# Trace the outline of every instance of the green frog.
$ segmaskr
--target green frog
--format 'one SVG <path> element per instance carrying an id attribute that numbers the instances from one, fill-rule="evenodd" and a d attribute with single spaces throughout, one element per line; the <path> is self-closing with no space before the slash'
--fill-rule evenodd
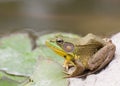
<path id="1" fill-rule="evenodd" d="M 103 68 L 113 59 L 115 52 L 116 47 L 115 46 L 109 38 L 106 38 L 102 39 L 102 38 L 97 36 L 90 33 L 89 34 L 83 37 L 75 38 L 73 38 L 59 34 L 54 37 L 47 40 L 46 41 L 46 45 L 52 50 L 59 55 L 65 59 L 63 66 L 64 68 L 65 66 L 65 71 L 67 74 L 66 78 L 67 77 L 82 77 L 86 76 L 90 74 L 92 74 Z"/>

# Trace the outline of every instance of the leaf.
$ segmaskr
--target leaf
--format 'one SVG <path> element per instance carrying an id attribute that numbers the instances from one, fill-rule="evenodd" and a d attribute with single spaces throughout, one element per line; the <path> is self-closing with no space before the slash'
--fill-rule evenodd
<path id="1" fill-rule="evenodd" d="M 32 84 L 30 81 L 30 84 L 24 86 L 68 86 L 68 82 L 66 78 L 64 78 L 65 74 L 63 72 L 64 70 L 62 66 L 54 61 L 46 59 L 39 59 L 38 64 L 35 71 L 31 77 L 32 81 L 33 80 Z"/>
<path id="2" fill-rule="evenodd" d="M 28 77 L 21 76 L 17 76 L 13 74 L 13 75 L 5 73 L 6 72 L 0 71 L 0 79 L 3 79 L 6 78 L 13 81 L 17 83 L 21 83 L 28 79 Z M 5 80 L 6 80 L 7 79 L 5 79 Z"/>
<path id="3" fill-rule="evenodd" d="M 36 61 L 38 57 L 38 54 L 33 51 L 32 48 L 31 40 L 28 35 L 27 33 L 19 33 L 15 34 L 12 34 L 8 36 L 4 37 L 3 36 L 0 40 L 0 45 L 1 43 L 0 48 L 0 70 L 2 70 L 8 73 L 9 74 L 12 74 L 18 76 L 16 75 L 30 76 L 33 72 L 34 66 L 35 68 Z M 11 79 L 15 78 L 15 76 L 11 76 L 8 78 L 12 78 Z M 7 75 L 7 76 L 8 77 L 10 75 Z M 19 82 L 19 79 L 18 80 Z"/>
<path id="4" fill-rule="evenodd" d="M 0 86 L 19 86 L 18 83 L 12 81 L 6 80 L 0 80 Z"/>
<path id="5" fill-rule="evenodd" d="M 22 53 L 26 52 L 30 52 L 32 48 L 31 40 L 28 35 L 27 33 L 18 33 L 14 34 L 11 34 L 7 36 L 2 37 L 0 40 L 0 44 L 1 44 L 0 48 L 9 48 L 9 47 L 17 51 Z"/>

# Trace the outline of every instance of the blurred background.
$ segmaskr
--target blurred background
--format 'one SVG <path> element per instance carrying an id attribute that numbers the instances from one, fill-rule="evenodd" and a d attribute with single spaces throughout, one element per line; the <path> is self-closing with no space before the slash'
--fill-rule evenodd
<path id="1" fill-rule="evenodd" d="M 84 35 L 91 32 L 92 33 L 100 35 L 110 35 L 116 33 L 120 31 L 120 0 L 0 0 L 0 34 L 4 34 L 9 33 L 16 31 L 22 30 L 29 29 L 33 31 L 42 33 L 51 32 L 61 31 L 64 32 L 70 32 Z"/>

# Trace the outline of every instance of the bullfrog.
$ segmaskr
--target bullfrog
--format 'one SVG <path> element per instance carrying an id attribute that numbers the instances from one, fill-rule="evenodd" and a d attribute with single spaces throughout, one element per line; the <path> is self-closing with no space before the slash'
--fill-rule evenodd
<path id="1" fill-rule="evenodd" d="M 115 52 L 116 48 L 115 46 L 109 38 L 102 38 L 91 33 L 90 33 L 83 37 L 73 38 L 66 36 L 65 36 L 61 34 L 55 35 L 56 36 L 47 40 L 46 41 L 46 46 L 47 46 L 56 53 L 65 59 L 64 64 L 63 62 L 63 66 L 65 69 L 65 73 L 68 75 L 65 77 L 83 77 L 96 72 L 103 68 L 113 59 Z"/>

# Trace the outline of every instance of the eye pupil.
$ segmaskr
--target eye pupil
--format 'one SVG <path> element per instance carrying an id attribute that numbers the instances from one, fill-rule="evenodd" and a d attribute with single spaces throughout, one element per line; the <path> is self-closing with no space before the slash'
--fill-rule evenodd
<path id="1" fill-rule="evenodd" d="M 62 43 L 63 43 L 63 40 L 59 38 L 55 40 L 57 41 L 55 42 Z"/>

